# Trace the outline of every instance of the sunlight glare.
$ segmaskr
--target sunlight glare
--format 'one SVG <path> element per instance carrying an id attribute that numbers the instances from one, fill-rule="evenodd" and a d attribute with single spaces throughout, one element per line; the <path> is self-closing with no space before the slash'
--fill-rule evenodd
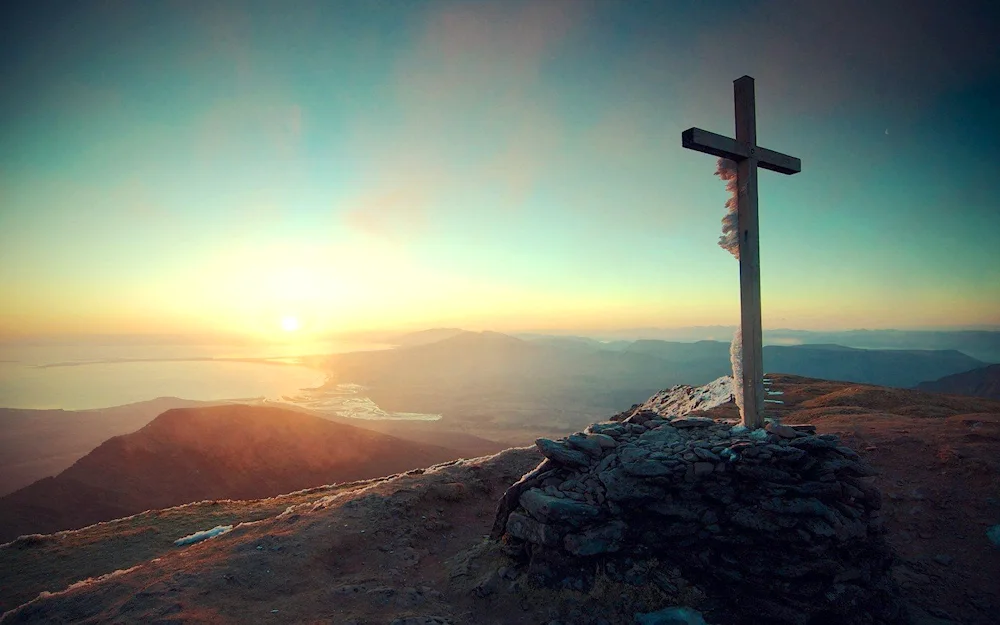
<path id="1" fill-rule="evenodd" d="M 281 321 L 281 326 L 284 331 L 289 332 L 293 332 L 299 329 L 300 325 L 298 319 L 293 316 L 284 316 Z"/>

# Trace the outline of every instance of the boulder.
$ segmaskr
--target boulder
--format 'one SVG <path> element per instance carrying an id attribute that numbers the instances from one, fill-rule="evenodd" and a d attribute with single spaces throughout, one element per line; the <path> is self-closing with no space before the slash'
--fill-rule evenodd
<path id="1" fill-rule="evenodd" d="M 537 488 L 532 488 L 521 494 L 520 501 L 521 506 L 534 518 L 544 523 L 564 523 L 577 527 L 602 516 L 602 510 L 598 507 L 584 502 L 547 495 Z"/>
<path id="2" fill-rule="evenodd" d="M 580 451 L 569 448 L 565 443 L 559 442 L 544 438 L 538 438 L 535 443 L 540 452 L 547 458 L 561 465 L 575 466 L 585 466 L 589 465 L 589 459 L 587 455 Z"/>
<path id="3" fill-rule="evenodd" d="M 567 534 L 564 540 L 564 547 L 570 553 L 576 556 L 590 556 L 605 553 L 611 553 L 619 550 L 625 537 L 628 527 L 623 521 L 616 520 L 604 525 L 590 528 L 580 533 Z"/>

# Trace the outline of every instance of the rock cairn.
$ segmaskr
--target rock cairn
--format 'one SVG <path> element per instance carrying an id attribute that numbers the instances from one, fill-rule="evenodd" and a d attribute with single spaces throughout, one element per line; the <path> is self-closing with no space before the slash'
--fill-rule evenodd
<path id="1" fill-rule="evenodd" d="M 556 561 L 563 571 L 593 571 L 595 562 L 652 559 L 671 563 L 681 574 L 722 599 L 726 612 L 743 623 L 889 623 L 900 617 L 888 571 L 891 560 L 880 515 L 881 493 L 867 480 L 874 472 L 833 434 L 816 435 L 814 427 L 768 424 L 767 429 L 750 432 L 734 423 L 693 416 L 670 418 L 640 409 L 559 440 L 537 439 L 536 444 L 546 460 L 503 494 L 492 533 L 515 553 L 548 571 Z"/>

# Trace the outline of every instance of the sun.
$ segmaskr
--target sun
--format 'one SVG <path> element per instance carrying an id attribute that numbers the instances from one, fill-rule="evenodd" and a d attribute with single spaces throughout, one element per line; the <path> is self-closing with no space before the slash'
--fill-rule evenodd
<path id="1" fill-rule="evenodd" d="M 299 329 L 300 327 L 299 321 L 297 317 L 293 316 L 286 316 L 281 319 L 281 325 L 282 329 L 286 332 L 293 332 Z"/>

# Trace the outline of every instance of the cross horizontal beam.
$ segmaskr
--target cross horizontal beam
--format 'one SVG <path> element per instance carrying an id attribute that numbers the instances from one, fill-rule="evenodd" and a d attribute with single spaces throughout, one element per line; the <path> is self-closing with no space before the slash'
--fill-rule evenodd
<path id="1" fill-rule="evenodd" d="M 739 142 L 731 138 L 697 128 L 690 128 L 682 133 L 682 145 L 686 148 L 739 162 L 752 157 L 757 161 L 757 165 L 763 168 L 783 174 L 793 174 L 801 172 L 801 163 L 800 159 L 767 149 Z"/>

